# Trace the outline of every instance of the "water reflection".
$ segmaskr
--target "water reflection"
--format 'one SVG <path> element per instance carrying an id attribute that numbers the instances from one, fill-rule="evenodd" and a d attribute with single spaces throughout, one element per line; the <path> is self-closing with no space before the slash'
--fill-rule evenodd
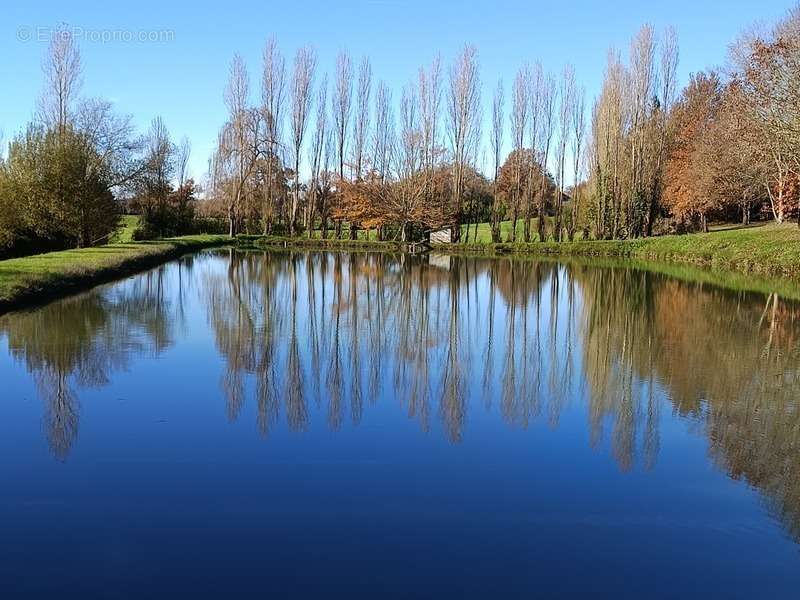
<path id="1" fill-rule="evenodd" d="M 43 407 L 43 425 L 51 451 L 58 459 L 65 459 L 76 439 L 79 427 L 79 402 L 76 388 L 100 388 L 109 384 L 115 372 L 126 370 L 135 357 L 159 355 L 173 343 L 178 328 L 185 322 L 183 295 L 191 285 L 192 257 L 186 257 L 176 264 L 177 281 L 166 278 L 164 267 L 125 282 L 55 302 L 40 309 L 6 315 L 0 318 L 0 336 L 5 336 L 11 356 L 22 362 L 33 378 Z M 180 291 L 177 304 L 167 298 L 167 288 L 175 284 Z"/>
<path id="2" fill-rule="evenodd" d="M 603 415 L 616 415 L 615 450 L 622 465 L 630 464 L 637 422 L 644 424 L 643 447 L 648 461 L 654 460 L 658 447 L 655 390 L 664 389 L 674 411 L 699 421 L 707 438 L 711 455 L 722 470 L 764 492 L 771 510 L 782 520 L 795 538 L 800 537 L 800 338 L 800 311 L 796 304 L 783 302 L 774 294 L 766 298 L 729 292 L 697 284 L 688 284 L 635 271 L 619 269 L 603 272 L 587 268 L 574 268 L 575 276 L 584 297 L 584 351 L 593 432 L 600 429 Z"/>
<path id="3" fill-rule="evenodd" d="M 78 434 L 78 388 L 106 386 L 116 371 L 129 368 L 134 357 L 163 353 L 189 327 L 203 326 L 186 316 L 186 305 L 199 300 L 224 365 L 219 383 L 228 420 L 239 420 L 247 403 L 255 402 L 256 428 L 265 438 L 282 426 L 297 432 L 310 428 L 312 416 L 322 415 L 332 431 L 358 425 L 376 402 L 397 402 L 422 431 L 442 434 L 455 444 L 469 433 L 469 419 L 498 414 L 508 426 L 524 429 L 539 421 L 557 429 L 564 410 L 571 405 L 585 412 L 591 444 L 601 447 L 606 440 L 620 469 L 651 468 L 657 463 L 664 420 L 673 411 L 706 437 L 710 455 L 721 470 L 761 491 L 768 507 L 795 538 L 800 538 L 800 308 L 777 297 L 732 292 L 624 267 L 599 269 L 581 264 L 434 256 L 415 258 L 383 254 L 263 253 L 228 250 L 195 264 L 191 258 L 119 284 L 26 313 L 12 314 L 0 319 L 12 355 L 23 362 L 35 380 L 44 406 L 45 429 L 52 452 L 64 459 Z"/>

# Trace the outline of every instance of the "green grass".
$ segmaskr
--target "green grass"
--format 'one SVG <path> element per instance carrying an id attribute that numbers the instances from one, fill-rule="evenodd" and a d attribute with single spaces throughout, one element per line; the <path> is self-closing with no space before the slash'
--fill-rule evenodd
<path id="1" fill-rule="evenodd" d="M 521 242 L 492 244 L 489 223 L 480 223 L 475 243 L 475 226 L 470 226 L 469 242 L 434 246 L 436 250 L 453 253 L 502 254 L 508 253 L 537 256 L 573 256 L 619 258 L 707 267 L 719 271 L 734 272 L 771 278 L 782 277 L 800 281 L 800 229 L 795 224 L 742 226 L 730 225 L 716 225 L 710 233 L 664 236 L 631 240 L 585 240 L 558 243 L 553 241 L 525 243 Z M 312 239 L 304 238 L 293 239 L 278 237 L 245 236 L 244 243 L 271 246 L 316 247 L 350 249 L 401 250 L 397 242 L 376 242 L 370 232 L 359 231 L 358 240 L 320 240 L 318 232 L 314 232 Z M 501 224 L 502 239 L 506 240 L 511 227 L 509 220 Z M 518 225 L 518 239 L 522 239 L 522 221 Z M 531 230 L 537 229 L 535 219 Z"/>
<path id="2" fill-rule="evenodd" d="M 467 243 L 490 244 L 492 243 L 490 223 L 479 223 L 477 227 L 477 235 L 475 224 L 465 225 L 461 227 L 462 240 L 468 236 Z M 509 220 L 500 222 L 500 228 L 501 242 L 507 242 L 512 229 L 512 222 Z M 538 241 L 538 218 L 531 219 L 530 232 L 533 241 Z M 516 239 L 521 242 L 524 238 L 524 219 L 519 219 L 516 228 Z M 547 218 L 548 227 L 552 227 L 552 218 Z"/>
<path id="3" fill-rule="evenodd" d="M 83 249 L 76 249 L 0 261 L 0 312 L 25 305 L 39 302 L 92 286 L 98 283 L 153 266 L 185 252 L 228 243 L 230 238 L 220 235 L 194 235 L 148 242 L 120 243 Z"/>
<path id="4" fill-rule="evenodd" d="M 140 217 L 137 215 L 123 215 L 120 220 L 120 226 L 109 238 L 109 244 L 126 244 L 134 241 L 134 232 L 139 227 L 140 221 Z"/>
<path id="5" fill-rule="evenodd" d="M 714 268 L 769 276 L 800 277 L 800 229 L 794 224 L 767 225 L 745 228 L 726 228 L 702 234 L 677 235 L 628 240 L 556 242 L 550 241 L 542 243 L 460 244 L 456 246 L 437 246 L 441 251 L 470 251 L 484 253 L 518 253 L 559 256 L 586 256 L 617 257 L 708 266 Z"/>

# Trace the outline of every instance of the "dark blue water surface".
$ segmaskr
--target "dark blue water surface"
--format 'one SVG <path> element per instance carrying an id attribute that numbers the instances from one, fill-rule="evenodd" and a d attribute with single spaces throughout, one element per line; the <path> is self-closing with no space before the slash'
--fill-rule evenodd
<path id="1" fill-rule="evenodd" d="M 533 597 L 798 598 L 800 586 L 800 307 L 777 296 L 737 293 L 626 267 L 491 259 L 319 253 L 259 253 L 222 250 L 192 255 L 141 275 L 39 308 L 0 316 L 0 598 L 451 597 L 504 598 Z"/>

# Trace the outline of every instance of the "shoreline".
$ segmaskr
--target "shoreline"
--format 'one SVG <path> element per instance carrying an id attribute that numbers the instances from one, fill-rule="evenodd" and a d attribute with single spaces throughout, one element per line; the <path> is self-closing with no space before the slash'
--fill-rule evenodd
<path id="1" fill-rule="evenodd" d="M 57 299 L 155 267 L 187 253 L 231 243 L 231 238 L 221 235 L 197 235 L 159 240 L 117 244 L 81 249 L 74 249 L 0 261 L 0 315 L 15 310 L 38 306 Z"/>
<path id="2" fill-rule="evenodd" d="M 429 245 L 430 250 L 438 253 L 494 257 L 512 255 L 516 256 L 610 258 L 641 260 L 665 264 L 686 265 L 761 277 L 792 279 L 800 282 L 800 229 L 793 225 L 779 227 L 765 226 L 742 229 L 735 228 L 708 233 L 660 236 L 627 240 L 595 240 L 564 242 L 503 242 L 499 243 L 479 242 Z M 251 236 L 241 235 L 236 238 L 237 245 L 309 249 L 381 251 L 406 252 L 406 244 L 394 241 L 321 239 L 317 238 L 292 238 L 276 236 Z"/>
<path id="3" fill-rule="evenodd" d="M 576 259 L 603 263 L 621 261 L 635 267 L 687 280 L 703 282 L 736 290 L 763 293 L 777 292 L 784 297 L 800 300 L 800 231 L 794 227 L 765 227 L 734 229 L 703 234 L 693 234 L 626 240 L 529 243 L 497 243 L 435 244 L 429 247 L 431 252 L 450 255 L 495 258 L 508 257 L 553 260 Z M 225 235 L 195 235 L 161 240 L 114 244 L 92 248 L 68 250 L 0 261 L 0 315 L 10 311 L 32 307 L 152 268 L 185 254 L 206 248 L 230 245 L 242 248 L 363 252 L 409 253 L 409 245 L 395 241 L 304 238 L 292 238 L 276 236 L 240 235 L 233 239 Z"/>
<path id="4" fill-rule="evenodd" d="M 746 230 L 751 239 L 739 244 L 731 243 L 730 236 L 741 237 L 740 230 L 617 241 L 589 241 L 503 244 L 437 244 L 430 247 L 430 253 L 483 258 L 512 258 L 524 260 L 573 261 L 587 266 L 630 267 L 690 282 L 712 285 L 734 291 L 764 294 L 776 293 L 785 299 L 800 300 L 800 260 L 793 257 L 800 254 L 800 231 L 793 228 L 768 228 Z M 407 253 L 404 244 L 392 241 L 319 239 L 252 236 L 237 236 L 237 247 L 264 250 L 320 250 L 350 252 L 385 252 L 395 254 Z M 788 245 L 783 254 L 767 247 L 753 254 L 753 244 L 762 246 L 767 242 Z M 777 231 L 790 239 L 771 239 Z M 765 263 L 764 256 L 770 256 L 775 262 Z"/>

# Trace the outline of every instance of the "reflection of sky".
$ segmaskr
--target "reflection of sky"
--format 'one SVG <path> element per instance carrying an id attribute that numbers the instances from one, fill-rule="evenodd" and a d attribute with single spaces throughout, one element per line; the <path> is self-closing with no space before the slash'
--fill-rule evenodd
<path id="1" fill-rule="evenodd" d="M 325 380 L 318 405 L 309 354 L 309 319 L 297 317 L 308 417 L 304 433 L 288 429 L 282 391 L 280 415 L 265 439 L 258 433 L 254 377 L 247 377 L 245 399 L 237 418 L 230 422 L 219 380 L 227 365 L 218 351 L 208 303 L 208 284 L 228 285 L 226 257 L 197 258 L 191 271 L 183 270 L 181 287 L 175 263 L 163 268 L 163 300 L 171 319 L 170 342 L 161 353 L 137 352 L 123 369 L 110 372 L 108 386 L 78 390 L 80 422 L 77 440 L 64 461 L 52 460 L 43 435 L 42 404 L 23 362 L 9 359 L 5 339 L 0 342 L 0 375 L 4 389 L 0 403 L 0 582 L 15 574 L 28 575 L 25 590 L 49 590 L 53 584 L 95 593 L 111 581 L 138 591 L 157 584 L 163 591 L 237 592 L 250 589 L 320 593 L 344 587 L 358 594 L 390 580 L 398 595 L 425 593 L 485 596 L 495 589 L 551 595 L 615 589 L 630 595 L 673 596 L 688 592 L 729 597 L 754 591 L 777 598 L 799 580 L 797 547 L 766 511 L 757 493 L 713 467 L 699 423 L 675 416 L 663 389 L 655 385 L 660 446 L 655 464 L 648 470 L 639 459 L 624 473 L 611 449 L 612 416 L 606 418 L 598 447 L 592 447 L 587 411 L 589 389 L 583 377 L 580 318 L 585 300 L 576 292 L 573 307 L 573 378 L 567 388 L 547 388 L 547 377 L 564 374 L 568 314 L 566 271 L 560 270 L 556 343 L 551 345 L 552 278 L 541 284 L 539 312 L 544 378 L 540 414 L 525 428 L 502 417 L 502 388 L 510 305 L 491 285 L 487 271 L 460 280 L 458 334 L 466 411 L 460 442 L 452 444 L 440 410 L 441 392 L 432 390 L 427 431 L 409 413 L 393 380 L 400 323 L 391 318 L 380 333 L 389 341 L 379 395 L 373 403 L 365 393 L 360 422 L 355 426 L 346 402 L 339 431 L 330 431 Z M 447 277 L 428 290 L 433 381 L 441 379 L 451 316 Z M 290 342 L 291 281 L 284 265 L 269 284 L 282 314 L 277 350 L 282 357 Z M 333 327 L 335 288 L 330 267 L 327 280 L 314 284 L 321 325 Z M 309 290 L 301 262 L 297 279 L 298 315 L 305 314 Z M 490 294 L 495 293 L 493 358 L 486 357 Z M 112 300 L 137 278 L 97 291 Z M 243 296 L 250 307 L 264 308 L 257 285 Z M 535 300 L 526 303 L 530 332 L 535 332 Z M 349 342 L 349 316 L 342 312 L 343 343 Z M 345 382 L 350 380 L 348 347 L 342 351 Z M 485 394 L 483 376 L 490 359 L 493 376 Z M 518 332 L 525 310 L 519 302 L 514 308 Z M 386 302 L 401 301 L 394 286 L 385 295 Z M 551 419 L 552 403 L 558 403 L 558 421 Z M 285 374 L 285 359 L 279 358 L 278 374 Z M 257 325 L 265 312 L 253 310 Z M 359 356 L 368 361 L 366 342 Z"/>

